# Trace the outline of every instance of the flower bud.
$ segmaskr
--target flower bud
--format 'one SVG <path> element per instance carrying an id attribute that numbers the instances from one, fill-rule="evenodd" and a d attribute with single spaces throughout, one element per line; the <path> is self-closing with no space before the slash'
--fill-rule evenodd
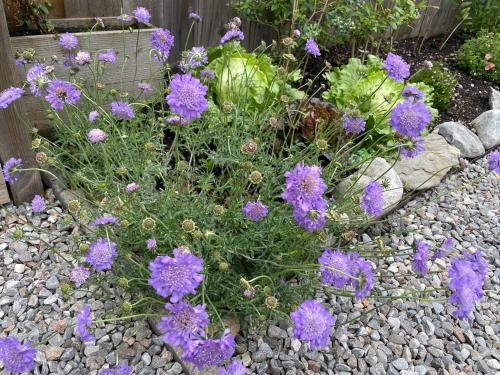
<path id="1" fill-rule="evenodd" d="M 116 96 L 118 95 L 118 91 L 115 89 L 111 89 L 109 93 L 111 94 L 109 95 Z"/>
<path id="2" fill-rule="evenodd" d="M 265 296 L 270 296 L 272 293 L 272 291 L 270 287 L 269 286 L 265 286 L 263 289 L 263 292 Z"/>
<path id="3" fill-rule="evenodd" d="M 221 257 L 221 253 L 218 251 L 214 251 L 213 253 L 213 257 L 215 258 L 219 258 Z"/>
<path id="4" fill-rule="evenodd" d="M 328 142 L 324 139 L 318 139 L 316 142 L 316 146 L 320 151 L 324 151 L 328 149 Z"/>
<path id="5" fill-rule="evenodd" d="M 215 216 L 219 216 L 223 215 L 225 210 L 223 206 L 221 205 L 215 205 L 213 209 L 213 213 Z"/>
<path id="6" fill-rule="evenodd" d="M 71 292 L 72 288 L 70 284 L 66 282 L 61 282 L 59 285 L 61 291 L 63 296 L 66 297 L 68 297 L 70 292 Z"/>
<path id="7" fill-rule="evenodd" d="M 185 161 L 181 160 L 179 162 L 178 160 L 177 166 L 177 170 L 183 172 L 181 171 L 186 171 L 188 167 L 188 165 Z"/>
<path id="8" fill-rule="evenodd" d="M 32 149 L 36 149 L 36 148 L 40 147 L 41 143 L 41 139 L 39 138 L 37 138 L 32 141 Z"/>
<path id="9" fill-rule="evenodd" d="M 270 117 L 269 119 L 269 123 L 271 127 L 276 128 L 278 124 L 278 119 L 275 117 Z"/>
<path id="10" fill-rule="evenodd" d="M 229 264 L 225 262 L 220 262 L 218 268 L 219 266 L 219 271 L 222 272 L 226 272 L 228 271 L 230 266 Z"/>
<path id="11" fill-rule="evenodd" d="M 249 176 L 249 179 L 252 184 L 257 185 L 261 183 L 263 178 L 262 174 L 258 171 L 252 171 Z"/>
<path id="12" fill-rule="evenodd" d="M 142 227 L 146 230 L 152 230 L 156 227 L 156 223 L 155 220 L 149 217 L 147 218 L 145 218 L 142 222 Z"/>
<path id="13" fill-rule="evenodd" d="M 246 161 L 242 163 L 241 164 L 241 165 L 243 169 L 247 169 L 248 170 L 253 168 L 254 166 L 252 162 L 250 161 Z"/>
<path id="14" fill-rule="evenodd" d="M 78 214 L 81 208 L 80 202 L 77 200 L 72 200 L 68 202 L 68 211 L 72 214 Z"/>
<path id="15" fill-rule="evenodd" d="M 156 150 L 156 147 L 154 143 L 150 142 L 149 142 L 144 145 L 144 146 L 147 151 L 152 152 Z"/>
<path id="16" fill-rule="evenodd" d="M 132 304 L 128 301 L 124 301 L 121 306 L 123 311 L 129 313 L 127 312 L 131 312 L 133 309 L 133 308 Z"/>
<path id="17" fill-rule="evenodd" d="M 124 176 L 127 172 L 127 168 L 125 166 L 121 166 L 116 169 L 116 174 L 119 176 Z"/>
<path id="18" fill-rule="evenodd" d="M 85 251 L 86 253 L 89 249 L 89 245 L 86 243 L 80 243 L 79 248 L 80 252 L 84 253 Z"/>
<path id="19" fill-rule="evenodd" d="M 129 284 L 128 279 L 124 277 L 122 277 L 118 279 L 118 286 L 122 288 L 128 288 Z"/>
<path id="20" fill-rule="evenodd" d="M 13 235 L 15 240 L 21 240 L 24 236 L 24 232 L 20 228 L 16 228 Z"/>
<path id="21" fill-rule="evenodd" d="M 203 238 L 203 232 L 200 230 L 195 230 L 192 235 L 193 235 L 194 238 L 199 240 Z"/>
<path id="22" fill-rule="evenodd" d="M 257 150 L 257 144 L 255 141 L 251 140 L 246 140 L 241 147 L 241 152 L 244 154 L 252 154 L 256 152 Z"/>
<path id="23" fill-rule="evenodd" d="M 265 302 L 264 303 L 267 308 L 271 309 L 275 309 L 279 306 L 279 302 L 277 298 L 273 296 L 269 296 L 265 298 Z"/>
<path id="24" fill-rule="evenodd" d="M 187 219 L 183 221 L 181 227 L 182 225 L 182 230 L 187 233 L 190 233 L 195 231 L 196 227 L 196 225 L 194 221 L 190 219 Z"/>
<path id="25" fill-rule="evenodd" d="M 240 285 L 244 290 L 248 290 L 248 289 L 252 288 L 249 282 L 244 278 L 240 278 Z"/>
<path id="26" fill-rule="evenodd" d="M 130 226 L 130 222 L 127 220 L 125 219 L 120 221 L 120 226 L 124 228 L 126 228 Z"/>

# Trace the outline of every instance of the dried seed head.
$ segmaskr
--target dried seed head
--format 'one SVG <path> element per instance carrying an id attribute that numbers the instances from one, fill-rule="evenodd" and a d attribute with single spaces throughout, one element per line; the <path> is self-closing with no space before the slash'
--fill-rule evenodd
<path id="1" fill-rule="evenodd" d="M 39 138 L 37 138 L 32 141 L 32 148 L 35 149 L 39 147 L 40 147 L 41 143 L 41 139 Z"/>
<path id="2" fill-rule="evenodd" d="M 142 222 L 142 227 L 146 230 L 152 230 L 155 228 L 156 224 L 155 220 L 149 217 L 147 218 L 145 218 Z"/>
<path id="3" fill-rule="evenodd" d="M 189 247 L 185 245 L 182 245 L 178 247 L 179 253 L 182 254 L 190 254 L 191 252 L 190 248 Z"/>
<path id="4" fill-rule="evenodd" d="M 133 305 L 128 301 L 124 301 L 122 304 L 122 310 L 127 313 L 131 312 L 133 309 Z"/>
<path id="5" fill-rule="evenodd" d="M 267 308 L 271 309 L 275 309 L 279 306 L 279 302 L 277 298 L 273 296 L 269 296 L 265 298 L 265 302 L 264 303 Z"/>
<path id="6" fill-rule="evenodd" d="M 144 146 L 146 150 L 152 152 L 156 150 L 156 147 L 154 143 L 150 142 L 149 142 L 144 145 Z"/>
<path id="7" fill-rule="evenodd" d="M 125 166 L 121 166 L 116 169 L 116 174 L 119 176 L 124 176 L 127 172 L 127 168 Z"/>
<path id="8" fill-rule="evenodd" d="M 278 124 L 278 120 L 275 116 L 269 118 L 269 123 L 271 127 L 276 128 Z"/>
<path id="9" fill-rule="evenodd" d="M 203 232 L 200 230 L 196 229 L 192 234 L 194 238 L 199 240 L 203 238 Z"/>
<path id="10" fill-rule="evenodd" d="M 289 97 L 286 95 L 282 95 L 280 98 L 282 102 L 286 104 L 287 103 L 290 101 Z"/>
<path id="11" fill-rule="evenodd" d="M 249 179 L 252 184 L 257 185 L 261 183 L 263 178 L 262 174 L 258 171 L 252 171 L 249 176 Z"/>
<path id="12" fill-rule="evenodd" d="M 249 170 L 253 168 L 254 165 L 253 164 L 251 161 L 246 161 L 242 163 L 241 164 L 242 168 L 245 169 Z"/>
<path id="13" fill-rule="evenodd" d="M 120 221 L 120 226 L 124 228 L 126 228 L 130 226 L 130 224 L 128 220 L 125 219 Z"/>
<path id="14" fill-rule="evenodd" d="M 219 271 L 222 272 L 226 272 L 228 271 L 230 266 L 229 264 L 225 262 L 220 262 L 218 268 L 219 266 Z"/>
<path id="15" fill-rule="evenodd" d="M 44 152 L 38 152 L 37 154 L 36 152 L 35 158 L 37 162 L 37 163 L 42 165 L 46 163 L 48 161 L 48 157 L 46 153 Z"/>
<path id="16" fill-rule="evenodd" d="M 122 277 L 118 279 L 118 286 L 122 288 L 128 288 L 129 284 L 128 279 L 124 277 Z"/>
<path id="17" fill-rule="evenodd" d="M 224 214 L 225 208 L 221 205 L 215 205 L 213 209 L 213 214 L 217 216 L 220 216 Z"/>
<path id="18" fill-rule="evenodd" d="M 232 111 L 234 106 L 232 102 L 228 100 L 225 100 L 223 104 L 223 112 L 228 113 Z"/>
<path id="19" fill-rule="evenodd" d="M 244 154 L 252 154 L 256 152 L 258 147 L 256 142 L 252 140 L 246 140 L 241 147 L 241 152 Z"/>
<path id="20" fill-rule="evenodd" d="M 196 228 L 196 224 L 193 220 L 189 219 L 187 219 L 183 221 L 181 227 L 182 225 L 182 230 L 187 233 L 189 233 L 194 232 Z"/>
<path id="21" fill-rule="evenodd" d="M 68 211 L 72 214 L 78 214 L 81 209 L 81 205 L 79 201 L 77 200 L 72 200 L 68 202 Z"/>
<path id="22" fill-rule="evenodd" d="M 286 37 L 282 39 L 282 44 L 286 46 L 287 46 L 287 47 L 292 45 L 294 41 L 293 40 L 291 37 Z"/>
<path id="23" fill-rule="evenodd" d="M 324 151 L 328 149 L 328 142 L 324 139 L 318 139 L 316 142 L 316 146 L 320 151 Z"/>

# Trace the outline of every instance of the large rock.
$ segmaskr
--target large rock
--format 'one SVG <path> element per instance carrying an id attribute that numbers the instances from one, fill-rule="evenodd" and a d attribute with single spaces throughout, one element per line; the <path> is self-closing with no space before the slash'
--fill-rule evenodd
<path id="1" fill-rule="evenodd" d="M 475 128 L 479 138 L 484 145 L 485 149 L 489 149 L 500 145 L 500 109 L 493 109 L 485 112 L 472 121 L 472 123 Z"/>
<path id="2" fill-rule="evenodd" d="M 370 181 L 376 180 L 384 186 L 383 196 L 384 200 L 383 209 L 383 213 L 389 212 L 402 199 L 403 193 L 403 183 L 394 169 L 385 159 L 378 157 L 371 161 L 364 163 L 356 173 L 348 177 L 339 183 L 336 188 L 336 193 L 337 197 L 341 197 L 345 195 L 360 195 L 363 190 Z"/>
<path id="3" fill-rule="evenodd" d="M 500 91 L 497 90 L 492 87 L 491 88 L 490 97 L 490 101 L 489 99 L 491 109 L 495 109 L 500 110 Z"/>
<path id="4" fill-rule="evenodd" d="M 437 132 L 446 139 L 446 141 L 459 149 L 462 157 L 471 158 L 477 157 L 483 155 L 485 151 L 484 147 L 479 138 L 470 130 L 460 123 L 456 122 L 446 122 L 437 126 Z"/>
<path id="5" fill-rule="evenodd" d="M 414 158 L 398 160 L 394 168 L 405 185 L 412 190 L 422 190 L 437 186 L 450 169 L 459 164 L 460 151 L 455 146 L 448 144 L 444 138 L 437 134 L 433 133 L 423 138 L 426 150 Z"/>

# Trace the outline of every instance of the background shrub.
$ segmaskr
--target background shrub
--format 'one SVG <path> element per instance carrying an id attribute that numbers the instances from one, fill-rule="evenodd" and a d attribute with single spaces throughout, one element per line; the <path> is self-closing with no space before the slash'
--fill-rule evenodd
<path id="1" fill-rule="evenodd" d="M 496 84 L 500 83 L 500 71 L 498 65 L 500 62 L 500 33 L 487 33 L 476 38 L 466 41 L 458 52 L 458 66 L 468 71 L 471 75 L 495 82 Z"/>

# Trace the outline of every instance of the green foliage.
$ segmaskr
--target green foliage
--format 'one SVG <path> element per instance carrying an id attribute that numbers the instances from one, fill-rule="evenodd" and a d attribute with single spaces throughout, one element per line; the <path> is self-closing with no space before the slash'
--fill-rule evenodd
<path id="1" fill-rule="evenodd" d="M 466 41 L 462 46 L 458 52 L 457 61 L 458 66 L 468 71 L 471 75 L 495 82 L 496 83 L 500 83 L 500 33 L 487 33 L 473 39 Z"/>
<path id="2" fill-rule="evenodd" d="M 449 71 L 444 69 L 442 62 L 436 61 L 431 69 L 423 68 L 418 71 L 411 77 L 410 82 L 417 83 L 421 82 L 433 88 L 433 107 L 440 111 L 445 111 L 450 108 L 453 102 L 455 91 L 455 87 L 457 86 L 458 82 L 454 74 Z"/>
<path id="3" fill-rule="evenodd" d="M 482 31 L 485 32 L 496 32 L 500 31 L 500 2 L 497 0 L 470 0 L 466 1 L 462 0 L 455 0 L 459 10 L 458 17 L 464 24 L 465 31 L 476 34 Z"/>
<path id="4" fill-rule="evenodd" d="M 54 26 L 48 18 L 48 14 L 52 6 L 51 2 L 47 0 L 23 0 L 15 1 L 7 0 L 5 5 L 15 10 L 16 26 L 20 27 L 24 30 L 29 30 L 34 29 L 42 33 L 50 33 L 54 31 Z"/>

